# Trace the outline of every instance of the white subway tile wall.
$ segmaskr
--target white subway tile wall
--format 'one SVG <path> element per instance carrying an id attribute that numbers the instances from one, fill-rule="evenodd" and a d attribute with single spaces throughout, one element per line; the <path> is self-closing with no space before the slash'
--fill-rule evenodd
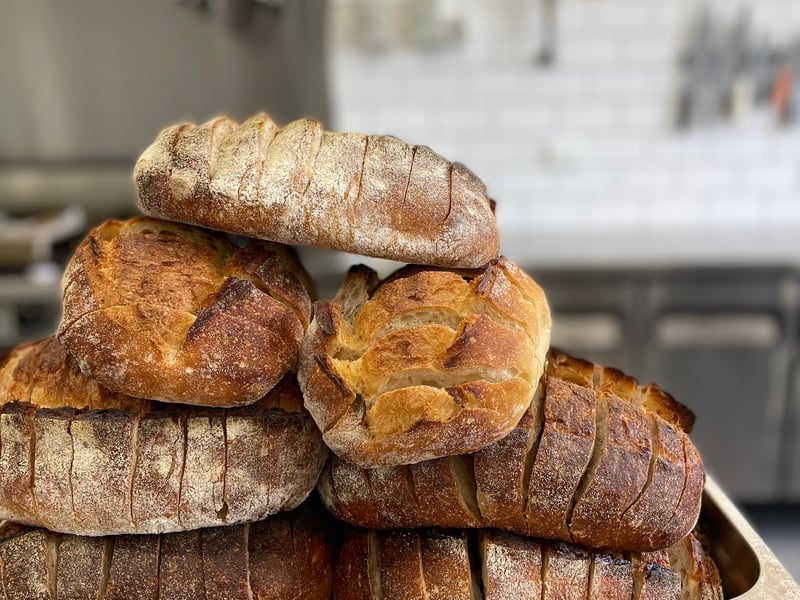
<path id="1" fill-rule="evenodd" d="M 690 228 L 750 229 L 800 227 L 800 122 L 780 128 L 766 103 L 756 104 L 737 119 L 724 118 L 679 130 L 674 127 L 682 78 L 680 59 L 693 24 L 704 7 L 716 23 L 731 24 L 747 10 L 752 18 L 748 36 L 779 46 L 800 38 L 800 3 L 795 0 L 724 1 L 555 0 L 553 65 L 543 66 L 536 60 L 545 42 L 543 0 L 454 1 L 434 3 L 409 0 L 339 0 L 333 1 L 330 60 L 334 123 L 336 129 L 394 134 L 408 141 L 428 145 L 446 157 L 463 162 L 484 180 L 497 203 L 502 233 L 612 228 L 616 230 Z M 458 20 L 460 35 L 433 48 L 421 48 L 401 32 L 413 30 L 413 11 L 423 5 L 438 7 L 433 23 L 448 32 L 447 24 Z M 363 6 L 368 3 L 372 12 L 383 11 L 394 19 L 368 20 Z M 361 42 L 368 31 L 373 45 L 368 50 Z M 405 20 L 405 29 L 390 25 Z"/>

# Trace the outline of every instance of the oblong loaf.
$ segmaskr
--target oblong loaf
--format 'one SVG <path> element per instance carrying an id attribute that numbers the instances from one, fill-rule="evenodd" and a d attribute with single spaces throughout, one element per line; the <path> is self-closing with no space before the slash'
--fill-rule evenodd
<path id="1" fill-rule="evenodd" d="M 472 454 L 441 458 L 408 465 L 364 469 L 332 454 L 317 486 L 325 506 L 338 518 L 360 526 L 377 529 L 435 526 L 452 527 L 494 527 L 526 535 L 576 543 L 590 548 L 643 551 L 664 549 L 686 536 L 698 520 L 705 474 L 700 456 L 686 433 L 644 405 L 635 405 L 636 393 L 620 397 L 606 386 L 594 387 L 590 378 L 586 387 L 562 379 L 563 352 L 551 351 L 548 370 L 526 414 L 505 438 Z"/>
<path id="2" fill-rule="evenodd" d="M 0 367 L 0 518 L 62 532 L 84 535 L 169 532 L 255 521 L 299 505 L 313 490 L 328 453 L 317 427 L 303 407 L 299 388 L 290 374 L 267 395 L 251 406 L 228 409 L 199 408 L 146 401 L 111 393 L 83 375 L 53 337 L 16 348 Z"/>
<path id="3" fill-rule="evenodd" d="M 294 245 L 315 245 L 358 254 L 388 258 L 408 263 L 477 268 L 499 255 L 499 239 L 493 203 L 487 196 L 484 184 L 463 165 L 450 162 L 423 146 L 413 146 L 393 137 L 323 131 L 320 122 L 303 118 L 280 128 L 266 115 L 258 114 L 240 124 L 223 117 L 198 125 L 188 123 L 166 128 L 137 161 L 134 172 L 140 209 L 148 215 Z"/>
<path id="4" fill-rule="evenodd" d="M 333 551 L 325 528 L 307 510 L 301 510 L 254 523 L 167 534 L 88 537 L 56 533 L 41 529 L 28 529 L 10 525 L 0 526 L 0 577 L 5 598 L 103 598 L 107 600 L 142 600 L 156 598 L 163 600 L 203 599 L 280 600 L 291 598 L 306 600 L 330 600 L 332 588 Z"/>
<path id="5" fill-rule="evenodd" d="M 584 599 L 623 600 L 651 598 L 682 600 L 722 599 L 722 589 L 717 566 L 695 538 L 690 537 L 663 552 L 622 554 L 593 552 L 563 542 L 550 542 L 491 529 L 468 532 L 461 530 L 422 529 L 385 531 L 353 530 L 347 533 L 336 559 L 334 578 L 334 600 L 405 600 L 413 598 L 426 598 L 430 600 L 457 600 Z"/>
<path id="6" fill-rule="evenodd" d="M 262 397 L 296 364 L 300 341 L 310 320 L 313 288 L 310 278 L 289 248 L 276 244 L 254 241 L 240 249 L 224 235 L 189 226 L 139 216 L 127 221 L 108 221 L 91 231 L 74 253 L 64 274 L 63 315 L 57 335 L 85 373 L 114 391 L 140 398 L 209 406 L 234 406 L 252 403 Z"/>
<path id="7" fill-rule="evenodd" d="M 307 407 L 322 431 L 326 443 L 338 455 L 363 467 L 403 464 L 474 451 L 496 441 L 511 431 L 529 406 L 534 389 L 542 373 L 552 325 L 543 290 L 514 263 L 501 257 L 480 270 L 460 271 L 404 267 L 380 283 L 374 271 L 360 266 L 350 270 L 334 302 L 317 302 L 314 317 L 302 344 L 298 375 Z"/>

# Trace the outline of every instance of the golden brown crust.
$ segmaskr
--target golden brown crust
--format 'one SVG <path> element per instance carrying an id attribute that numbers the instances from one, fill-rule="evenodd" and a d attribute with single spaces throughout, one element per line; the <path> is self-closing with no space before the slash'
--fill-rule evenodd
<path id="1" fill-rule="evenodd" d="M 257 523 L 157 535 L 91 537 L 51 533 L 40 529 L 25 531 L 0 541 L 0 561 L 4 598 L 103 598 L 116 599 L 160 598 L 164 600 L 197 600 L 217 598 L 276 600 L 327 600 L 331 597 L 333 561 L 331 543 L 322 525 L 306 511 L 301 510 Z"/>
<path id="2" fill-rule="evenodd" d="M 403 268 L 376 286 L 374 275 L 363 269 L 351 270 L 334 302 L 319 302 L 302 346 L 299 375 L 307 407 L 322 431 L 327 444 L 341 457 L 365 467 L 405 464 L 438 457 L 475 451 L 503 437 L 515 426 L 526 409 L 543 370 L 550 329 L 550 315 L 542 290 L 514 264 L 502 257 L 482 270 L 460 272 L 414 267 Z"/>
<path id="3" fill-rule="evenodd" d="M 668 547 L 686 535 L 698 520 L 704 478 L 703 464 L 688 435 L 654 413 L 614 396 L 608 387 L 598 391 L 551 375 L 545 378 L 530 407 L 512 433 L 473 454 L 443 458 L 402 466 L 364 469 L 333 455 L 317 488 L 328 510 L 344 521 L 376 529 L 435 526 L 460 527 L 495 527 L 521 534 L 583 544 L 590 548 L 647 551 Z"/>
<path id="4" fill-rule="evenodd" d="M 617 532 L 620 528 L 623 515 L 640 496 L 648 482 L 648 474 L 652 451 L 652 434 L 646 414 L 630 404 L 615 397 L 608 392 L 603 392 L 597 400 L 598 406 L 604 405 L 607 415 L 603 444 L 595 443 L 594 463 L 590 467 L 582 487 L 576 494 L 569 524 L 569 530 L 572 540 L 578 544 L 590 544 L 596 547 L 613 548 L 628 548 L 628 546 L 617 546 Z"/>
<path id="5" fill-rule="evenodd" d="M 699 540 L 695 535 L 690 535 L 672 546 L 668 550 L 669 559 L 671 564 L 678 567 L 681 575 L 683 589 L 687 591 L 686 597 L 696 600 L 723 600 L 720 575 L 716 565 Z"/>
<path id="6" fill-rule="evenodd" d="M 549 351 L 547 368 L 549 374 L 597 391 L 606 390 L 621 399 L 640 407 L 647 412 L 657 414 L 668 422 L 686 433 L 690 433 L 696 416 L 686 407 L 656 385 L 652 383 L 643 386 L 634 378 L 617 369 L 594 364 L 585 360 L 573 357 L 558 349 L 552 347 Z"/>
<path id="7" fill-rule="evenodd" d="M 93 230 L 76 250 L 64 274 L 63 315 L 57 338 L 75 358 L 82 371 L 113 391 L 140 398 L 199 405 L 230 406 L 252 403 L 266 394 L 296 363 L 300 340 L 310 319 L 312 290 L 307 273 L 285 247 L 265 242 L 253 242 L 239 249 L 223 235 L 183 225 L 142 217 L 123 221 L 109 221 Z"/>
<path id="8" fill-rule="evenodd" d="M 595 398 L 586 389 L 550 376 L 547 382 L 543 405 L 544 423 L 541 437 L 530 474 L 525 509 L 526 529 L 533 535 L 550 539 L 570 540 L 569 519 L 576 492 L 587 468 L 595 441 Z"/>
<path id="9" fill-rule="evenodd" d="M 463 165 L 450 162 L 423 146 L 412 146 L 393 137 L 323 131 L 319 122 L 304 118 L 280 128 L 262 113 L 239 124 L 222 117 L 200 125 L 186 124 L 166 128 L 136 162 L 134 177 L 139 191 L 139 208 L 148 215 L 294 245 L 313 245 L 411 263 L 477 268 L 497 256 L 500 242 L 492 203 L 482 182 Z"/>
<path id="10" fill-rule="evenodd" d="M 87 535 L 164 532 L 252 521 L 297 506 L 313 489 L 328 452 L 310 415 L 302 408 L 302 397 L 295 380 L 290 375 L 254 405 L 232 409 L 197 408 L 136 399 L 109 392 L 81 373 L 60 345 L 50 338 L 15 348 L 0 370 L 0 517 L 59 531 Z"/>

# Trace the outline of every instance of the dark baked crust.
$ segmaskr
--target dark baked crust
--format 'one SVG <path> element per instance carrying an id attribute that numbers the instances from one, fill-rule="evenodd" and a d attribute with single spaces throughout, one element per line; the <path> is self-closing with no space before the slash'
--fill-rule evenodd
<path id="1" fill-rule="evenodd" d="M 496 257 L 500 246 L 493 203 L 487 196 L 484 184 L 465 166 L 450 162 L 423 146 L 412 146 L 393 137 L 322 131 L 321 123 L 305 118 L 280 128 L 263 113 L 239 124 L 222 117 L 200 125 L 184 124 L 166 128 L 136 162 L 134 177 L 138 187 L 139 207 L 145 214 L 294 245 L 313 245 L 411 263 L 476 268 Z"/>
<path id="2" fill-rule="evenodd" d="M 188 226 L 142 217 L 123 221 L 109 221 L 94 229 L 76 250 L 64 274 L 63 316 L 57 335 L 83 371 L 113 391 L 140 398 L 212 406 L 233 406 L 251 403 L 262 397 L 290 370 L 296 367 L 299 343 L 310 320 L 312 287 L 307 274 L 288 248 L 265 242 L 253 242 L 240 249 L 223 235 Z"/>
<path id="3" fill-rule="evenodd" d="M 111 393 L 81 373 L 60 345 L 49 338 L 15 348 L 0 369 L 0 517 L 64 532 L 91 535 L 165 532 L 258 520 L 298 505 L 313 490 L 328 453 L 319 431 L 302 405 L 300 390 L 291 374 L 254 405 L 230 409 L 199 408 L 147 401 Z"/>

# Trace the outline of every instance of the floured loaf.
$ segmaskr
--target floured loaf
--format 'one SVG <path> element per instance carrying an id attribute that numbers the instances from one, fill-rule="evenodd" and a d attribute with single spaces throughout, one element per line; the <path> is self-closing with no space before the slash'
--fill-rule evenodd
<path id="1" fill-rule="evenodd" d="M 463 165 L 449 162 L 426 147 L 410 145 L 394 137 L 323 131 L 319 121 L 300 119 L 281 128 L 262 113 L 239 124 L 227 118 L 217 118 L 201 125 L 187 123 L 166 128 L 136 162 L 134 175 L 138 189 L 140 209 L 148 215 L 289 244 L 312 245 L 410 263 L 476 268 L 496 257 L 500 247 L 493 202 L 487 197 L 484 184 Z"/>
<path id="2" fill-rule="evenodd" d="M 57 342 L 49 337 L 41 342 L 16 347 L 0 367 L 0 518 L 68 533 L 87 535 L 170 532 L 258 520 L 300 504 L 313 489 L 328 452 L 319 432 L 305 408 L 296 382 L 290 374 L 266 396 L 251 406 L 228 409 L 201 408 L 152 402 L 109 392 L 82 374 Z"/>

